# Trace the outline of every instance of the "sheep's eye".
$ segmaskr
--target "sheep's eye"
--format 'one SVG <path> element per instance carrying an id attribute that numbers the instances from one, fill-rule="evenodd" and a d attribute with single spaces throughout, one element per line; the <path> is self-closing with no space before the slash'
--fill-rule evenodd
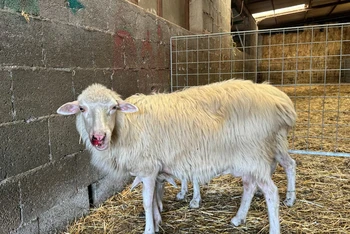
<path id="1" fill-rule="evenodd" d="M 118 106 L 113 106 L 112 108 L 113 110 L 117 110 Z"/>
<path id="2" fill-rule="evenodd" d="M 82 107 L 79 107 L 80 111 L 83 112 L 86 110 Z"/>

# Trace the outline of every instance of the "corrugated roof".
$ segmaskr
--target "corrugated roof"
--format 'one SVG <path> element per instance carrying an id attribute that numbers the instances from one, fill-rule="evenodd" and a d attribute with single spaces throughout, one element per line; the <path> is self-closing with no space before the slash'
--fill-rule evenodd
<path id="1" fill-rule="evenodd" d="M 244 4 L 246 8 L 251 14 L 288 7 L 300 4 L 306 4 L 306 11 L 285 15 L 281 15 L 262 20 L 258 24 L 259 29 L 274 28 L 296 26 L 314 24 L 344 22 L 350 22 L 350 0 L 245 0 Z M 236 12 L 240 12 L 242 0 L 232 0 L 232 7 Z M 234 22 L 239 25 L 238 16 Z M 243 19 L 245 16 L 239 16 Z"/>

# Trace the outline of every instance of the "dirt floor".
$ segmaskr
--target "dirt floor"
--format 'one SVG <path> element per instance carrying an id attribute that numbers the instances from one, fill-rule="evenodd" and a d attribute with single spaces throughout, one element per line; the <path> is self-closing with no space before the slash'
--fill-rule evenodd
<path id="1" fill-rule="evenodd" d="M 350 233 L 350 157 L 333 157 L 302 155 L 291 155 L 297 161 L 297 182 L 296 186 L 297 202 L 293 207 L 287 207 L 281 202 L 285 199 L 286 187 L 286 178 L 283 170 L 280 166 L 272 177 L 279 189 L 280 199 L 280 220 L 282 233 Z M 242 185 L 240 180 L 229 176 L 222 176 L 212 180 L 210 184 L 201 187 L 202 197 L 202 203 L 200 209 L 190 209 L 189 204 L 192 194 L 191 188 L 185 201 L 176 201 L 175 197 L 179 189 L 167 184 L 162 215 L 161 233 L 268 233 L 269 228 L 266 205 L 264 199 L 255 196 L 249 211 L 246 224 L 239 227 L 235 227 L 229 223 L 238 208 L 242 192 Z M 289 94 L 295 103 L 298 114 L 298 121 L 294 130 L 290 135 L 290 143 L 291 149 L 312 150 L 330 152 L 350 152 L 350 86 L 306 86 L 297 88 L 293 87 L 282 88 L 285 92 Z M 145 222 L 143 214 L 141 186 L 131 192 L 129 186 L 119 194 L 109 199 L 100 207 L 91 210 L 89 215 L 75 221 L 65 232 L 74 234 L 83 233 L 143 233 Z"/>

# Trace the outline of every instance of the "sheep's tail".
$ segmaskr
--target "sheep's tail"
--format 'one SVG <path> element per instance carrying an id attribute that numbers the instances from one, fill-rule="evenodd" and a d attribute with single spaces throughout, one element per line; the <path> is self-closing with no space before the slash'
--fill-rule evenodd
<path id="1" fill-rule="evenodd" d="M 288 128 L 293 128 L 296 122 L 297 116 L 294 106 L 294 105 L 291 104 L 284 101 L 281 101 L 277 106 L 279 116 L 281 117 L 282 123 L 280 124 L 288 126 Z"/>

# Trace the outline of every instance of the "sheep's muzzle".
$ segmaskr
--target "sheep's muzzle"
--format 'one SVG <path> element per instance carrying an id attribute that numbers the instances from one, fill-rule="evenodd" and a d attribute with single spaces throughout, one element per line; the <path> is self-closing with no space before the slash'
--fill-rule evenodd
<path id="1" fill-rule="evenodd" d="M 91 139 L 91 144 L 96 147 L 96 148 L 100 150 L 104 150 L 106 147 L 105 143 L 106 135 L 102 136 L 98 135 L 93 135 Z"/>

